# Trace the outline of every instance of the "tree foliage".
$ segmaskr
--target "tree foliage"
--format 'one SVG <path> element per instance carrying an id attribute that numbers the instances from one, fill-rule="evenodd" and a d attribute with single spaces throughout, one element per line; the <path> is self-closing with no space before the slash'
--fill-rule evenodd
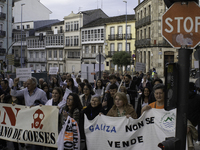
<path id="1" fill-rule="evenodd" d="M 126 66 L 131 65 L 131 54 L 125 51 L 121 51 L 114 53 L 114 55 L 112 56 L 112 60 L 114 65 L 122 66 Z"/>

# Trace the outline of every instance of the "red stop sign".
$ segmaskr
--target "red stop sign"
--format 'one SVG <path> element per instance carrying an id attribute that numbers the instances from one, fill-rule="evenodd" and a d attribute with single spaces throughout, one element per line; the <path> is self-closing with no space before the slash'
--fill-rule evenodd
<path id="1" fill-rule="evenodd" d="M 188 3 L 175 2 L 169 9 L 162 17 L 162 36 L 175 48 L 181 48 L 181 46 L 186 46 L 191 49 L 195 48 L 198 44 L 200 41 L 200 7 L 194 2 L 189 2 Z"/>

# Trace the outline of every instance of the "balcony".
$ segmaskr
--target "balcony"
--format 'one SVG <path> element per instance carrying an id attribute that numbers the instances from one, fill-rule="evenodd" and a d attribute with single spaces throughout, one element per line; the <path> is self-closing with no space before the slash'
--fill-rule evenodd
<path id="1" fill-rule="evenodd" d="M 0 30 L 0 38 L 1 38 L 5 37 L 6 33 L 5 31 Z"/>
<path id="2" fill-rule="evenodd" d="M 4 54 L 3 55 L 6 53 L 6 49 L 4 48 L 0 48 L 0 54 Z"/>
<path id="3" fill-rule="evenodd" d="M 123 34 L 116 34 L 116 40 L 123 40 Z"/>
<path id="4" fill-rule="evenodd" d="M 165 40 L 161 41 L 160 43 L 160 41 L 158 42 L 158 46 L 163 47 L 173 47 Z"/>
<path id="5" fill-rule="evenodd" d="M 135 42 L 135 46 L 138 47 L 147 47 L 151 46 L 151 39 L 143 39 L 139 40 L 136 40 Z"/>
<path id="6" fill-rule="evenodd" d="M 5 0 L 0 0 L 0 2 L 4 2 L 3 3 L 7 1 Z"/>
<path id="7" fill-rule="evenodd" d="M 80 59 L 80 56 L 68 56 L 68 58 L 79 59 Z"/>
<path id="8" fill-rule="evenodd" d="M 94 54 L 90 53 L 84 53 L 83 56 L 83 58 L 96 58 L 97 54 L 98 53 L 92 53 Z"/>
<path id="9" fill-rule="evenodd" d="M 46 62 L 46 58 L 28 58 L 28 62 Z"/>
<path id="10" fill-rule="evenodd" d="M 137 21 L 136 22 L 135 27 L 137 28 L 141 28 L 139 27 L 145 26 L 151 24 L 151 15 L 150 15 L 148 16 L 147 16 Z"/>
<path id="11" fill-rule="evenodd" d="M 6 14 L 1 12 L 0 13 L 0 20 L 2 20 L 6 19 Z"/>
<path id="12" fill-rule="evenodd" d="M 115 40 L 115 34 L 110 35 L 108 36 L 108 40 Z"/>
<path id="13" fill-rule="evenodd" d="M 131 40 L 132 38 L 132 34 L 127 34 L 127 40 Z M 124 39 L 126 39 L 126 34 L 124 34 Z"/>
<path id="14" fill-rule="evenodd" d="M 118 51 L 108 51 L 108 55 L 106 56 L 111 57 Z"/>

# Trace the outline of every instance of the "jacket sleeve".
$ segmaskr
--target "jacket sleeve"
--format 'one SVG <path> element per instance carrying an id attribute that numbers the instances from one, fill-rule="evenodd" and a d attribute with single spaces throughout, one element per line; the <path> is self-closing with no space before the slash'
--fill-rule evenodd
<path id="1" fill-rule="evenodd" d="M 28 89 L 17 90 L 16 88 L 13 89 L 11 89 L 11 96 L 17 97 L 20 96 L 24 96 L 24 91 Z"/>

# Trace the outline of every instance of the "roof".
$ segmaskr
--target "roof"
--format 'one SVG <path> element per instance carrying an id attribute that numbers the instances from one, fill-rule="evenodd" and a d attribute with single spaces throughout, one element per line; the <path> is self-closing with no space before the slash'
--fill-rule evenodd
<path id="1" fill-rule="evenodd" d="M 91 10 L 81 11 L 77 14 L 81 13 L 89 16 L 95 13 L 98 13 L 100 10 L 102 12 L 108 17 L 102 10 L 103 9 L 95 9 Z"/>
<path id="2" fill-rule="evenodd" d="M 102 26 L 108 23 L 121 22 L 125 22 L 126 20 L 126 15 L 120 15 L 122 16 L 117 16 L 106 18 L 100 18 L 93 21 L 83 26 L 82 28 L 85 28 L 97 26 Z M 131 14 L 133 15 L 127 15 L 127 21 L 134 20 L 135 20 L 135 14 Z"/>
<path id="3" fill-rule="evenodd" d="M 51 26 L 56 25 L 60 25 L 64 24 L 64 21 L 60 21 L 58 19 L 57 21 L 50 23 L 46 25 L 42 26 L 38 28 L 37 27 L 35 31 L 44 31 L 51 30 Z"/>

